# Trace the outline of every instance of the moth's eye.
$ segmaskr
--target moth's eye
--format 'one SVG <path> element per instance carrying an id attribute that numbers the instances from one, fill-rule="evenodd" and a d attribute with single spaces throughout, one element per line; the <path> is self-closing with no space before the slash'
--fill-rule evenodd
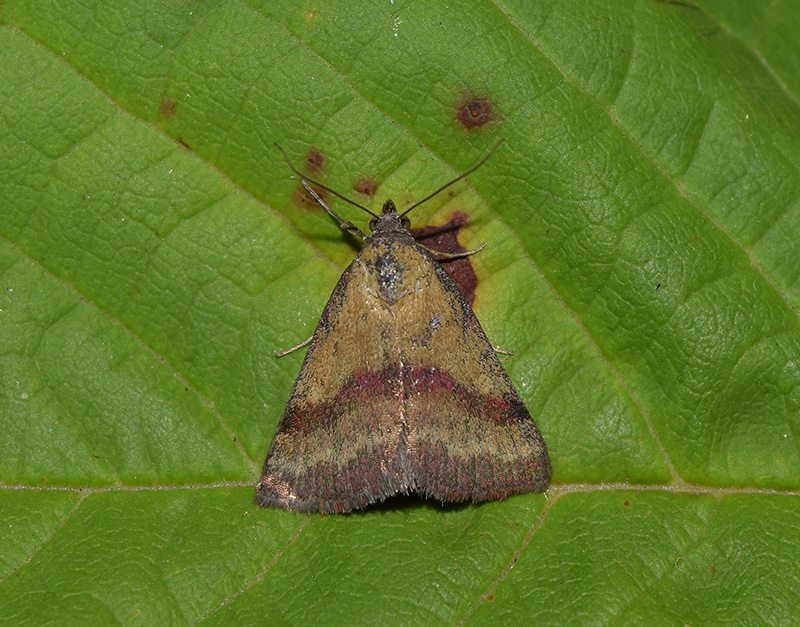
<path id="1" fill-rule="evenodd" d="M 377 226 L 378 222 L 377 218 L 371 218 L 369 222 L 369 227 L 370 231 L 374 231 Z"/>
<path id="2" fill-rule="evenodd" d="M 403 216 L 401 216 L 401 224 L 403 228 L 407 230 L 410 229 L 410 225 L 411 225 L 410 221 L 407 217 Z"/>

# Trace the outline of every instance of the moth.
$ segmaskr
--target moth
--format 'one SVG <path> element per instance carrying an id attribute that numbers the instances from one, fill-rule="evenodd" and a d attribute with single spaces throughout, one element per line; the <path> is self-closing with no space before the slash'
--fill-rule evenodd
<path id="1" fill-rule="evenodd" d="M 413 493 L 443 502 L 500 500 L 515 494 L 544 491 L 550 482 L 551 466 L 543 437 L 515 389 L 467 301 L 435 257 L 456 257 L 430 250 L 410 236 L 408 212 L 468 175 L 489 159 L 497 145 L 480 163 L 399 214 L 392 200 L 386 200 L 379 215 L 299 173 L 283 155 L 308 192 L 346 230 L 365 242 L 362 249 L 343 273 L 322 314 L 267 455 L 254 500 L 260 505 L 299 512 L 346 513 L 398 494 Z M 309 184 L 325 189 L 371 214 L 370 236 L 338 216 Z"/>

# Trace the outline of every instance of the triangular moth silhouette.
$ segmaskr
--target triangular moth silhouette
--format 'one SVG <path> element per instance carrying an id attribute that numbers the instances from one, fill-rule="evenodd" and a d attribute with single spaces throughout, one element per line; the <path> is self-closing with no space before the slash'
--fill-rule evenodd
<path id="1" fill-rule="evenodd" d="M 255 497 L 257 504 L 301 512 L 343 513 L 364 507 L 393 495 L 412 492 L 444 502 L 500 500 L 514 494 L 545 491 L 550 481 L 551 467 L 544 440 L 502 366 L 467 301 L 430 252 L 410 236 L 407 212 L 477 169 L 497 149 L 497 145 L 480 163 L 399 215 L 391 199 L 370 222 L 371 235 L 367 237 L 351 223 L 341 220 L 304 181 L 306 188 L 343 228 L 363 239 L 365 245 L 340 278 L 322 314 L 267 455 Z M 352 203 L 326 186 L 310 181 Z M 291 166 L 292 170 L 303 179 L 309 180 Z"/>

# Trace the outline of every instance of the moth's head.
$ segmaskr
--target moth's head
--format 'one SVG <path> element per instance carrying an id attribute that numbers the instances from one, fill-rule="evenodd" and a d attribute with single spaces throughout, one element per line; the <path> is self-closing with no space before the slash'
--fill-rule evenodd
<path id="1" fill-rule="evenodd" d="M 380 215 L 371 219 L 369 225 L 371 233 L 388 232 L 396 231 L 397 232 L 407 231 L 410 227 L 410 220 L 404 215 L 398 215 L 395 205 L 391 199 L 387 199 L 384 204 Z"/>

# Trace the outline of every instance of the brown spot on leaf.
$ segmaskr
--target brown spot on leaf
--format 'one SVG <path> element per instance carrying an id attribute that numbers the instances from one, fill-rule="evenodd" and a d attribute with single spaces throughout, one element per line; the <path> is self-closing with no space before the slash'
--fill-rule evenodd
<path id="1" fill-rule="evenodd" d="M 710 567 L 710 571 L 712 576 L 716 574 L 717 570 L 713 565 Z"/>
<path id="2" fill-rule="evenodd" d="M 630 502 L 627 500 L 624 500 L 623 504 L 626 508 L 627 507 L 630 505 Z"/>
<path id="3" fill-rule="evenodd" d="M 172 119 L 177 113 L 179 104 L 178 101 L 173 100 L 162 94 L 159 106 L 158 115 L 159 119 Z"/>
<path id="4" fill-rule="evenodd" d="M 325 158 L 323 154 L 315 149 L 311 148 L 306 159 L 306 168 L 308 171 L 315 172 L 321 169 L 324 163 Z"/>
<path id="5" fill-rule="evenodd" d="M 447 223 L 441 226 L 427 226 L 423 228 L 410 230 L 412 236 L 422 244 L 435 251 L 439 251 L 450 254 L 467 252 L 458 241 L 458 236 L 461 229 L 468 221 L 468 217 L 465 213 L 458 211 L 453 213 Z M 454 281 L 464 297 L 470 305 L 474 305 L 475 297 L 475 291 L 478 281 L 469 256 L 453 259 L 441 259 L 440 263 Z"/>
<path id="6" fill-rule="evenodd" d="M 322 209 L 318 202 L 313 198 L 301 184 L 296 189 L 293 195 L 292 200 L 295 205 L 307 209 Z M 327 202 L 327 194 L 326 190 L 314 188 L 318 195 Z"/>
<path id="7" fill-rule="evenodd" d="M 457 108 L 457 119 L 465 128 L 470 129 L 477 128 L 482 126 L 493 119 L 494 112 L 494 108 L 491 102 L 487 98 L 471 97 L 465 97 L 459 104 Z"/>
<path id="8" fill-rule="evenodd" d="M 491 602 L 495 600 L 495 596 L 491 594 L 486 597 L 486 601 Z"/>
<path id="9" fill-rule="evenodd" d="M 371 179 L 364 177 L 358 179 L 353 186 L 353 188 L 357 193 L 365 195 L 370 197 L 374 196 L 377 190 L 377 184 Z"/>

